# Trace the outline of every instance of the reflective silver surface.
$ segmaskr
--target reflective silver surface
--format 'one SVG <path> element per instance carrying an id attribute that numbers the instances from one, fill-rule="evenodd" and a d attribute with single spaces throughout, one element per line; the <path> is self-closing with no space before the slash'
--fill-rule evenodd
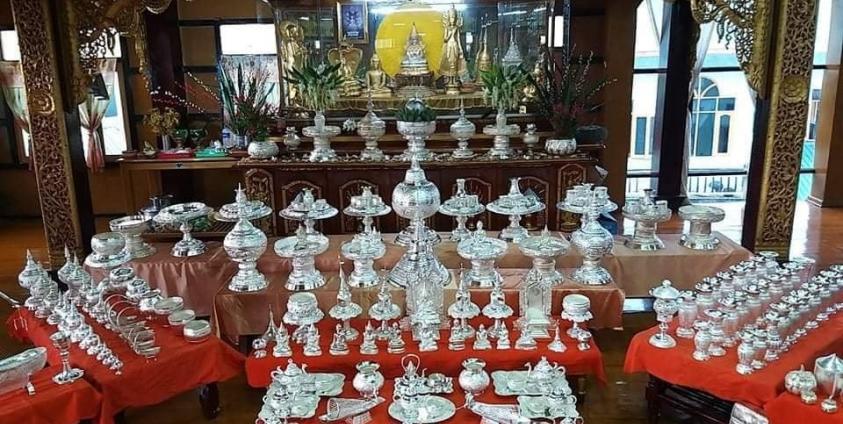
<path id="1" fill-rule="evenodd" d="M 487 156 L 498 159 L 509 159 L 513 157 L 514 153 L 510 143 L 510 137 L 517 136 L 520 132 L 520 127 L 516 124 L 507 124 L 506 112 L 502 109 L 498 109 L 495 124 L 486 125 L 483 129 L 484 134 L 493 136 L 493 147 L 487 152 Z"/>
<path id="2" fill-rule="evenodd" d="M 381 161 L 385 158 L 384 154 L 378 146 L 378 140 L 386 133 L 386 123 L 375 114 L 371 91 L 368 92 L 369 97 L 367 105 L 367 113 L 357 124 L 357 133 L 365 142 L 365 146 L 360 155 L 361 160 Z"/>
<path id="3" fill-rule="evenodd" d="M 292 269 L 285 284 L 286 289 L 294 291 L 313 290 L 324 285 L 325 281 L 324 276 L 315 268 L 315 256 L 327 251 L 329 243 L 328 238 L 320 234 L 308 234 L 304 227 L 300 225 L 295 236 L 285 237 L 275 242 L 274 249 L 276 254 L 283 258 L 290 258 L 292 262 Z"/>
<path id="4" fill-rule="evenodd" d="M 679 244 L 685 247 L 696 250 L 716 250 L 721 241 L 711 234 L 711 224 L 715 222 L 721 222 L 725 217 L 725 212 L 721 209 L 713 206 L 695 205 L 687 205 L 679 208 L 679 215 L 682 219 L 690 222 L 689 232 L 684 234 L 681 238 Z"/>
<path id="5" fill-rule="evenodd" d="M 486 231 L 484 230 L 482 221 L 477 222 L 476 230 L 457 244 L 457 252 L 461 257 L 470 261 L 471 267 L 462 277 L 471 285 L 479 287 L 488 288 L 493 286 L 495 282 L 502 278 L 495 268 L 495 260 L 503 255 L 506 251 L 508 246 L 506 241 L 488 237 Z"/>
<path id="6" fill-rule="evenodd" d="M 450 126 L 450 136 L 458 141 L 458 147 L 452 153 L 452 157 L 459 159 L 466 159 L 474 157 L 474 152 L 468 148 L 470 138 L 476 133 L 476 125 L 466 118 L 465 111 L 462 100 L 461 99 L 460 115 L 459 119 Z"/>
<path id="7" fill-rule="evenodd" d="M 465 183 L 465 179 L 459 177 L 456 181 L 456 190 L 453 196 L 445 201 L 439 208 L 439 212 L 448 216 L 452 216 L 456 218 L 457 226 L 452 230 L 450 240 L 458 242 L 469 235 L 469 231 L 466 226 L 467 218 L 477 215 L 485 211 L 484 205 L 479 201 L 479 197 L 475 194 L 471 194 L 466 190 Z"/>
<path id="8" fill-rule="evenodd" d="M 141 215 L 131 215 L 109 221 L 109 226 L 111 230 L 122 234 L 126 241 L 126 248 L 133 259 L 141 258 L 150 256 L 157 252 L 155 248 L 144 241 L 141 235 L 149 229 L 149 219 Z"/>
<path id="9" fill-rule="evenodd" d="M 233 262 L 238 263 L 238 271 L 229 282 L 228 286 L 229 290 L 240 292 L 253 292 L 265 289 L 268 284 L 266 277 L 257 269 L 257 260 L 265 251 L 267 247 L 267 238 L 265 234 L 251 223 L 249 219 L 252 215 L 245 198 L 245 191 L 239 186 L 236 192 L 239 218 L 232 230 L 227 233 L 223 242 L 224 249 Z"/>
<path id="10" fill-rule="evenodd" d="M 624 217 L 635 222 L 635 226 L 633 235 L 625 240 L 625 246 L 632 249 L 649 251 L 663 249 L 665 244 L 656 236 L 657 224 L 663 222 L 668 221 L 672 217 L 672 212 L 668 207 L 667 201 L 661 200 L 656 202 L 654 192 L 650 189 L 644 189 L 641 199 L 628 199 L 626 204 L 623 209 L 623 213 Z"/>
<path id="11" fill-rule="evenodd" d="M 192 202 L 168 206 L 159 211 L 153 220 L 157 223 L 164 225 L 171 225 L 180 224 L 179 229 L 183 234 L 182 239 L 177 242 L 173 247 L 171 251 L 172 255 L 178 257 L 187 257 L 200 255 L 205 252 L 206 248 L 205 243 L 193 237 L 190 232 L 191 230 L 190 221 L 194 220 L 201 217 L 206 217 L 211 214 L 212 209 L 201 202 Z"/>
<path id="12" fill-rule="evenodd" d="M 314 118 L 314 125 L 303 128 L 302 134 L 313 139 L 313 149 L 309 155 L 310 162 L 322 162 L 333 161 L 337 159 L 337 155 L 331 147 L 330 138 L 337 136 L 341 133 L 341 129 L 336 126 L 331 126 L 325 125 L 326 121 L 323 111 L 316 111 Z"/>
<path id="13" fill-rule="evenodd" d="M 520 221 L 522 216 L 538 212 L 544 210 L 545 206 L 532 190 L 528 189 L 526 193 L 522 193 L 519 184 L 520 177 L 510 178 L 510 187 L 508 193 L 502 195 L 497 199 L 487 205 L 486 209 L 497 214 L 509 216 L 510 223 L 508 227 L 504 228 L 499 235 L 499 238 L 516 243 L 528 237 L 528 230 L 520 225 Z"/>

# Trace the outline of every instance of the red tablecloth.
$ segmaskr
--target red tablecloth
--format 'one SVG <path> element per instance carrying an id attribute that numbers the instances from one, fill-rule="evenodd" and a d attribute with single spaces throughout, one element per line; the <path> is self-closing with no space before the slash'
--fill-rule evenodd
<path id="1" fill-rule="evenodd" d="M 727 355 L 719 358 L 713 358 L 703 363 L 691 358 L 694 348 L 692 340 L 678 338 L 678 347 L 671 349 L 661 349 L 651 346 L 648 342 L 649 337 L 658 331 L 653 327 L 634 336 L 629 346 L 625 360 L 624 371 L 628 373 L 646 372 L 670 383 L 704 391 L 725 400 L 744 403 L 760 408 L 784 391 L 784 378 L 787 372 L 797 369 L 802 365 L 809 367 L 815 358 L 832 353 L 843 353 L 843 314 L 838 314 L 801 340 L 778 360 L 769 364 L 763 369 L 748 376 L 742 376 L 735 371 L 737 357 L 735 348 L 727 349 Z"/>
<path id="2" fill-rule="evenodd" d="M 443 422 L 450 423 L 472 424 L 481 422 L 480 417 L 467 409 L 461 407 L 465 404 L 464 394 L 460 388 L 455 384 L 454 392 L 446 395 L 438 395 L 449 399 L 457 408 L 455 416 Z M 380 424 L 397 423 L 398 421 L 390 417 L 388 410 L 389 406 L 392 402 L 393 386 L 393 380 L 387 380 L 378 395 L 387 400 L 371 410 L 372 423 Z M 482 395 L 475 399 L 479 402 L 506 405 L 517 405 L 517 398 L 513 396 L 507 397 L 498 396 L 494 392 L 494 388 L 491 384 Z M 298 419 L 290 420 L 300 424 L 315 424 L 320 423 L 318 417 L 326 413 L 327 401 L 324 397 L 320 402 L 316 414 L 313 418 L 302 420 Z M 347 382 L 340 397 L 353 398 L 359 397 L 357 391 Z"/>
<path id="3" fill-rule="evenodd" d="M 764 414 L 769 420 L 770 424 L 787 424 L 800 423 L 823 424 L 843 424 L 843 410 L 832 414 L 826 413 L 822 411 L 819 404 L 821 400 L 825 399 L 828 395 L 824 394 L 818 394 L 820 400 L 814 405 L 807 405 L 801 402 L 799 397 L 788 392 L 784 392 L 774 399 L 768 402 L 764 407 Z M 836 399 L 839 407 L 843 406 L 839 397 Z"/>
<path id="4" fill-rule="evenodd" d="M 35 388 L 36 392 L 34 396 L 30 396 L 22 389 L 0 395 L 0 423 L 27 424 L 75 424 L 82 420 L 95 419 L 101 412 L 101 395 L 84 379 L 80 379 L 71 384 L 59 385 L 52 381 L 52 377 L 60 371 L 61 366 L 52 366 L 39 371 L 32 376 L 31 381 Z"/>
<path id="5" fill-rule="evenodd" d="M 159 326 L 155 328 L 158 345 L 163 346 L 160 355 L 153 360 L 147 360 L 133 353 L 127 344 L 115 334 L 93 322 L 94 330 L 124 363 L 121 375 L 116 375 L 79 349 L 75 344 L 71 348 L 71 362 L 76 366 L 85 370 L 85 377 L 102 394 L 101 423 L 111 423 L 116 413 L 126 408 L 147 406 L 160 403 L 174 396 L 200 386 L 232 378 L 242 371 L 244 359 L 242 355 L 215 336 L 202 343 L 194 344 L 189 343 L 173 329 Z M 20 309 L 8 322 L 12 322 L 18 313 L 26 321 L 26 337 L 36 345 L 48 347 L 48 363 L 59 364 L 59 355 L 48 338 L 55 332 L 55 327 L 35 318 L 28 310 Z M 94 320 L 88 319 L 89 324 Z"/>
<path id="6" fill-rule="evenodd" d="M 517 350 L 513 348 L 519 332 L 513 330 L 510 322 L 510 340 L 513 347 L 509 350 L 496 350 L 474 351 L 471 346 L 474 340 L 468 342 L 465 351 L 452 351 L 447 348 L 448 331 L 443 331 L 439 343 L 439 350 L 432 352 L 418 352 L 418 342 L 413 342 L 409 332 L 403 333 L 407 353 L 417 354 L 421 359 L 421 366 L 431 372 L 439 372 L 455 378 L 462 369 L 461 363 L 465 358 L 476 357 L 486 361 L 487 372 L 523 368 L 527 362 L 535 363 L 541 356 L 545 356 L 552 362 L 565 366 L 569 375 L 593 375 L 602 383 L 606 382 L 602 354 L 592 339 L 591 348 L 585 351 L 578 350 L 575 341 L 566 335 L 562 337 L 568 349 L 561 354 L 547 350 L 548 339 L 539 341 L 539 349 L 531 351 Z M 378 342 L 379 355 L 361 355 L 359 351 L 362 335 L 349 344 L 350 354 L 342 356 L 335 356 L 328 354 L 335 324 L 334 320 L 324 320 L 318 324 L 321 336 L 320 343 L 323 355 L 316 357 L 305 357 L 302 352 L 302 346 L 291 342 L 293 353 L 292 359 L 299 364 L 307 364 L 308 370 L 316 372 L 337 372 L 345 374 L 348 382 L 356 373 L 355 365 L 361 361 L 368 360 L 378 362 L 381 366 L 380 371 L 388 380 L 404 374 L 400 362 L 403 354 L 388 354 L 385 341 Z M 270 373 L 278 366 L 285 367 L 289 358 L 276 358 L 271 356 L 271 347 L 266 357 L 258 359 L 251 355 L 246 359 L 246 374 L 249 385 L 253 387 L 267 387 L 271 380 Z M 358 329 L 362 329 L 366 321 L 354 321 L 353 326 Z M 475 318 L 473 325 L 485 322 L 488 328 L 489 322 Z"/>

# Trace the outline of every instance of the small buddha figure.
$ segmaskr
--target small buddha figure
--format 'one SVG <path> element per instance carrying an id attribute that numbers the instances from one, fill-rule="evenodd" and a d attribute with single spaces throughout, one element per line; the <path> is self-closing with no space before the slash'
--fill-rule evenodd
<path id="1" fill-rule="evenodd" d="M 387 74 L 383 71 L 380 59 L 376 52 L 373 54 L 370 60 L 370 65 L 366 75 L 366 85 L 371 94 L 372 97 L 388 97 L 392 96 L 392 90 L 387 85 Z"/>
<path id="2" fill-rule="evenodd" d="M 334 65 L 340 64 L 339 71 L 344 80 L 338 91 L 341 97 L 359 97 L 362 93 L 362 88 L 360 82 L 356 79 L 357 70 L 362 59 L 362 50 L 353 46 L 344 40 L 340 44 L 339 48 L 334 48 L 328 51 L 328 62 Z"/>
<path id="3" fill-rule="evenodd" d="M 399 71 L 395 78 L 398 87 L 413 86 L 423 86 L 428 87 L 432 85 L 433 73 L 429 68 L 426 53 L 426 47 L 414 23 L 407 41 L 405 47 L 404 55 L 400 65 Z"/>

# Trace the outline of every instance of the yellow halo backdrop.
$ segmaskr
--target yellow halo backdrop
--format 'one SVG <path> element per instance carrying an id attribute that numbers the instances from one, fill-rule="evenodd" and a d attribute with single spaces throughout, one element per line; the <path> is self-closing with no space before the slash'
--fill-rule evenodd
<path id="1" fill-rule="evenodd" d="M 384 71 L 390 76 L 394 77 L 398 72 L 403 58 L 405 45 L 414 22 L 425 46 L 427 60 L 430 70 L 438 74 L 442 53 L 444 30 L 442 25 L 443 13 L 421 4 L 413 4 L 408 7 L 400 8 L 386 15 L 378 27 L 375 42 L 375 49 L 381 60 Z"/>

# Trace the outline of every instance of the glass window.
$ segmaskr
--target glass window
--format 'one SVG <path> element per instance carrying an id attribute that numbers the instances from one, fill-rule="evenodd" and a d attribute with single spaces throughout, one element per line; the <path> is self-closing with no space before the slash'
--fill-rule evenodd
<path id="1" fill-rule="evenodd" d="M 636 118 L 635 137 L 635 142 L 634 155 L 645 155 L 645 147 L 647 140 L 647 118 L 641 117 Z"/>
<path id="2" fill-rule="evenodd" d="M 829 43 L 831 20 L 832 11 L 831 10 L 833 0 L 818 0 L 817 31 L 815 40 L 814 57 L 814 65 L 827 65 L 827 54 Z"/>
<path id="3" fill-rule="evenodd" d="M 724 115 L 720 117 L 719 127 L 718 146 L 718 153 L 727 153 L 728 151 L 729 134 L 731 118 L 729 115 Z"/>
<path id="4" fill-rule="evenodd" d="M 262 55 L 269 54 L 274 55 L 277 53 L 274 24 L 235 24 L 231 25 L 220 25 L 220 32 L 221 50 L 223 55 Z"/>
<path id="5" fill-rule="evenodd" d="M 691 120 L 690 147 L 692 156 L 705 157 L 712 156 L 714 152 L 720 154 L 728 152 L 731 127 L 731 115 L 735 107 L 735 97 L 721 97 L 721 90 L 712 78 L 701 76 L 698 81 L 696 89 L 693 94 L 694 98 L 691 102 Z M 715 123 L 718 127 L 715 132 Z"/>
<path id="6" fill-rule="evenodd" d="M 21 59 L 21 55 L 19 47 L 18 38 L 15 30 L 4 30 L 0 32 L 0 52 L 2 52 L 2 59 L 9 61 L 18 61 Z"/>
<path id="7" fill-rule="evenodd" d="M 661 69 L 666 67 L 667 56 L 661 56 L 661 41 L 663 38 L 663 22 L 664 0 L 644 0 L 637 9 L 636 20 L 635 53 L 634 64 L 635 70 L 656 69 Z"/>

